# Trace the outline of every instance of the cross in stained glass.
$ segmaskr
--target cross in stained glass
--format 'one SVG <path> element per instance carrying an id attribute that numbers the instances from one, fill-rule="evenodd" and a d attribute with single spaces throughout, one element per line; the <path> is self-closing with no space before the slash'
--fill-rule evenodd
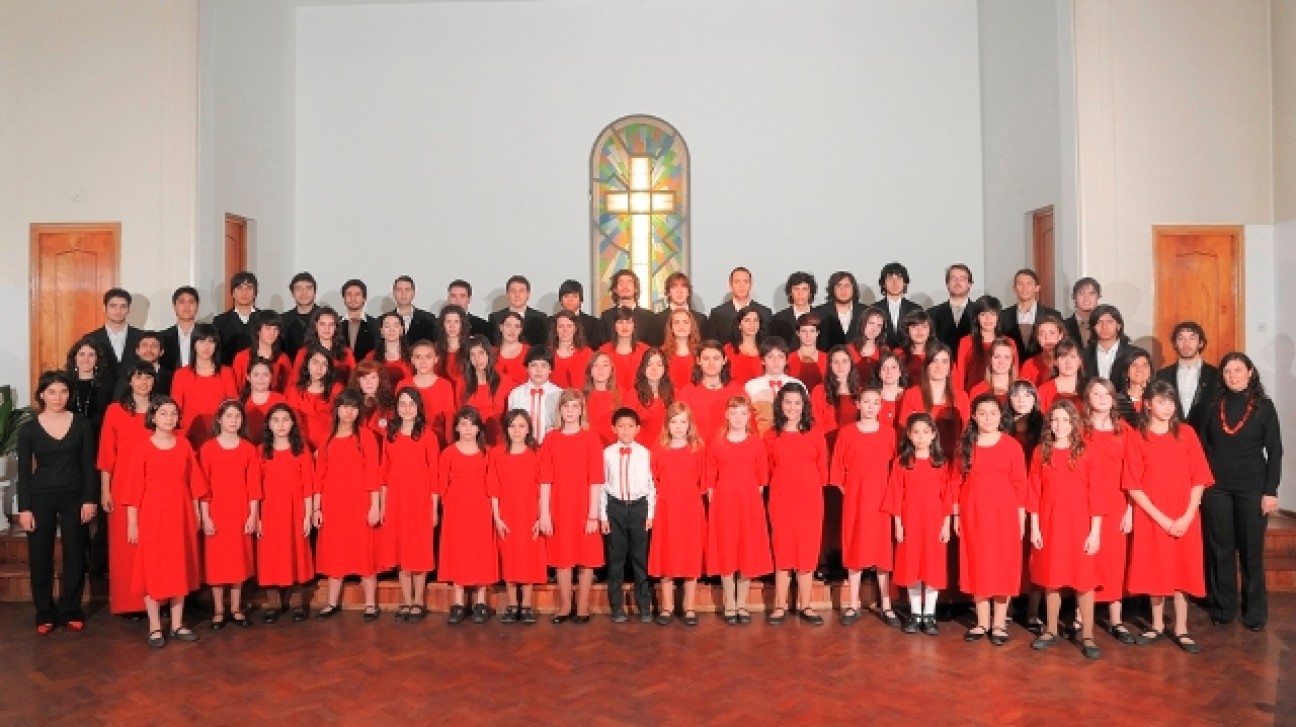
<path id="1" fill-rule="evenodd" d="M 639 305 L 651 308 L 651 290 L 647 282 L 651 277 L 652 219 L 654 215 L 672 214 L 675 210 L 675 192 L 668 189 L 653 189 L 653 159 L 648 156 L 636 155 L 630 157 L 630 176 L 628 191 L 605 192 L 605 208 L 608 213 L 628 216 L 630 221 L 630 268 L 644 283 L 641 287 Z"/>

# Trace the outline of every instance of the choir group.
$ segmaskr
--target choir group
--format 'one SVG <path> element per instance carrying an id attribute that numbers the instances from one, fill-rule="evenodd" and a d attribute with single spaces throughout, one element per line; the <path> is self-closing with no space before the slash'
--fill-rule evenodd
<path id="1" fill-rule="evenodd" d="M 974 599 L 976 620 L 964 639 L 1006 642 L 1009 599 L 1025 595 L 1034 649 L 1048 649 L 1072 633 L 1084 657 L 1097 658 L 1095 603 L 1106 605 L 1107 631 L 1126 645 L 1169 639 L 1191 654 L 1200 649 L 1187 629 L 1187 597 L 1206 597 L 1216 623 L 1232 621 L 1238 609 L 1234 553 L 1244 552 L 1242 617 L 1254 629 L 1265 625 L 1264 583 L 1253 539 L 1275 507 L 1281 453 L 1276 414 L 1247 356 L 1230 352 L 1217 370 L 1200 359 L 1206 336 L 1198 324 L 1183 322 L 1170 334 L 1179 361 L 1154 374 L 1149 353 L 1130 345 L 1119 309 L 1101 303 L 1098 281 L 1079 280 L 1068 319 L 1038 303 L 1038 276 L 1026 269 L 1015 277 L 1016 305 L 970 296 L 972 271 L 959 263 L 945 273 L 949 300 L 926 310 L 906 298 L 908 271 L 892 262 L 880 273 L 881 301 L 865 307 L 854 275 L 834 272 L 818 307 L 816 278 L 800 271 L 787 280 L 788 308 L 776 314 L 751 299 L 751 275 L 744 267 L 730 273 L 731 298 L 705 315 L 690 308 L 691 284 L 681 273 L 666 281 L 667 306 L 657 313 L 638 306 L 639 280 L 624 270 L 611 281 L 615 305 L 598 318 L 582 313 L 583 287 L 567 280 L 552 317 L 528 307 L 530 284 L 520 275 L 506 284 L 509 306 L 483 319 L 469 313 L 471 285 L 455 280 L 438 315 L 414 307 L 415 281 L 403 275 L 392 286 L 396 308 L 375 318 L 366 315 L 367 286 L 357 279 L 342 285 L 343 313 L 315 303 L 315 278 L 301 272 L 290 284 L 296 306 L 283 314 L 256 308 L 257 279 L 244 271 L 231 280 L 232 309 L 198 324 L 199 292 L 183 286 L 172 296 L 178 324 L 155 334 L 127 325 L 131 294 L 117 288 L 104 295 L 106 325 L 74 344 L 65 370 L 42 374 L 34 397 L 42 412 L 20 438 L 20 522 L 29 535 L 38 631 L 80 630 L 84 537 L 91 571 L 107 569 L 112 614 L 147 614 L 150 646 L 198 638 L 183 620 L 184 597 L 206 583 L 216 605 L 211 627 L 250 626 L 241 588 L 253 580 L 279 599 L 262 619 L 308 618 L 300 587 L 323 575 L 329 597 L 317 620 L 336 616 L 344 577 L 360 576 L 368 621 L 377 620 L 376 576 L 396 570 L 402 598 L 397 620 L 421 621 L 428 575 L 453 586 L 452 624 L 489 619 L 488 588 L 505 583 L 501 622 L 536 623 L 532 587 L 557 575 L 557 623 L 588 621 L 594 569 L 606 567 L 612 620 L 695 624 L 698 578 L 719 576 L 726 624 L 747 624 L 749 580 L 773 574 L 775 596 L 765 621 L 825 623 L 810 603 L 812 579 L 825 563 L 825 486 L 840 489 L 840 560 L 848 579 L 838 619 L 848 626 L 868 612 L 905 633 L 935 634 L 938 593 L 955 588 Z M 1151 596 L 1151 619 L 1142 627 L 1126 626 L 1120 607 L 1128 595 Z M 61 599 L 52 598 L 54 523 L 61 520 L 65 563 Z M 876 572 L 880 602 L 861 603 L 861 575 Z M 1229 514 L 1226 534 L 1202 521 L 1211 511 Z M 1074 593 L 1076 616 L 1060 624 L 1062 596 Z M 908 597 L 907 615 L 892 607 L 893 585 Z"/>

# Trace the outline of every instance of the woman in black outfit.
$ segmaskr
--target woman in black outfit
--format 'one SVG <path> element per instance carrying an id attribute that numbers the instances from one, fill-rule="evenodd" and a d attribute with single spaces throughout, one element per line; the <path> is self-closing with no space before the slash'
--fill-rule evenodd
<path id="1" fill-rule="evenodd" d="M 37 632 L 45 636 L 61 624 L 71 632 L 84 629 L 85 617 L 81 607 L 85 576 L 84 561 L 84 524 L 95 518 L 99 474 L 95 470 L 95 436 L 89 420 L 67 409 L 74 383 L 64 372 L 47 370 L 39 379 L 35 397 L 40 413 L 20 430 L 18 441 L 18 505 L 20 527 L 28 533 L 31 588 L 36 611 Z M 54 554 L 56 535 L 61 529 L 63 546 L 63 567 L 59 600 L 56 606 L 53 595 Z"/>
<path id="2" fill-rule="evenodd" d="M 1220 368 L 1224 386 L 1204 418 L 1203 443 L 1216 483 L 1206 490 L 1201 503 L 1206 554 L 1207 609 L 1214 624 L 1227 624 L 1235 618 L 1238 608 L 1237 558 L 1242 562 L 1242 620 L 1253 631 L 1263 630 L 1267 616 L 1267 599 L 1263 561 L 1263 551 L 1267 517 L 1278 508 L 1277 489 L 1282 471 L 1282 444 L 1276 407 L 1266 394 L 1251 360 L 1244 353 L 1232 352 L 1223 357 Z"/>
<path id="3" fill-rule="evenodd" d="M 91 336 L 84 336 L 71 346 L 67 355 L 65 373 L 69 380 L 70 393 L 67 409 L 87 419 L 92 428 L 94 445 L 96 453 L 99 435 L 107 408 L 112 402 L 115 384 L 110 352 L 105 351 Z M 91 577 L 106 576 L 108 567 L 107 514 L 101 511 L 96 517 L 84 539 L 86 569 Z"/>

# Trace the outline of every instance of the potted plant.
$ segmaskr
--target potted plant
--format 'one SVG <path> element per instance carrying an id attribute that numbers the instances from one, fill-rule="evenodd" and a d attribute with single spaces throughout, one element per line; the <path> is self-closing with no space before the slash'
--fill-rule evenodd
<path id="1" fill-rule="evenodd" d="M 16 491 L 15 482 L 17 475 L 17 449 L 18 433 L 22 426 L 34 416 L 35 412 L 31 407 L 18 407 L 11 386 L 0 386 L 0 514 L 10 517 L 0 517 L 0 532 L 7 531 L 13 514 L 14 507 L 13 502 Z"/>

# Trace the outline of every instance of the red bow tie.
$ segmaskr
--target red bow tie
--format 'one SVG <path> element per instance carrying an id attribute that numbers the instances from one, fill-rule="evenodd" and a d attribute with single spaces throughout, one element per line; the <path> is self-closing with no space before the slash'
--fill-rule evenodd
<path id="1" fill-rule="evenodd" d="M 624 456 L 629 456 L 632 452 L 632 448 L 627 446 L 628 447 L 620 447 L 620 454 Z"/>
<path id="2" fill-rule="evenodd" d="M 541 396 L 544 392 L 544 388 L 531 388 L 531 396 Z"/>
<path id="3" fill-rule="evenodd" d="M 783 383 L 780 379 L 771 379 L 770 382 L 771 387 L 776 391 L 780 389 Z"/>

